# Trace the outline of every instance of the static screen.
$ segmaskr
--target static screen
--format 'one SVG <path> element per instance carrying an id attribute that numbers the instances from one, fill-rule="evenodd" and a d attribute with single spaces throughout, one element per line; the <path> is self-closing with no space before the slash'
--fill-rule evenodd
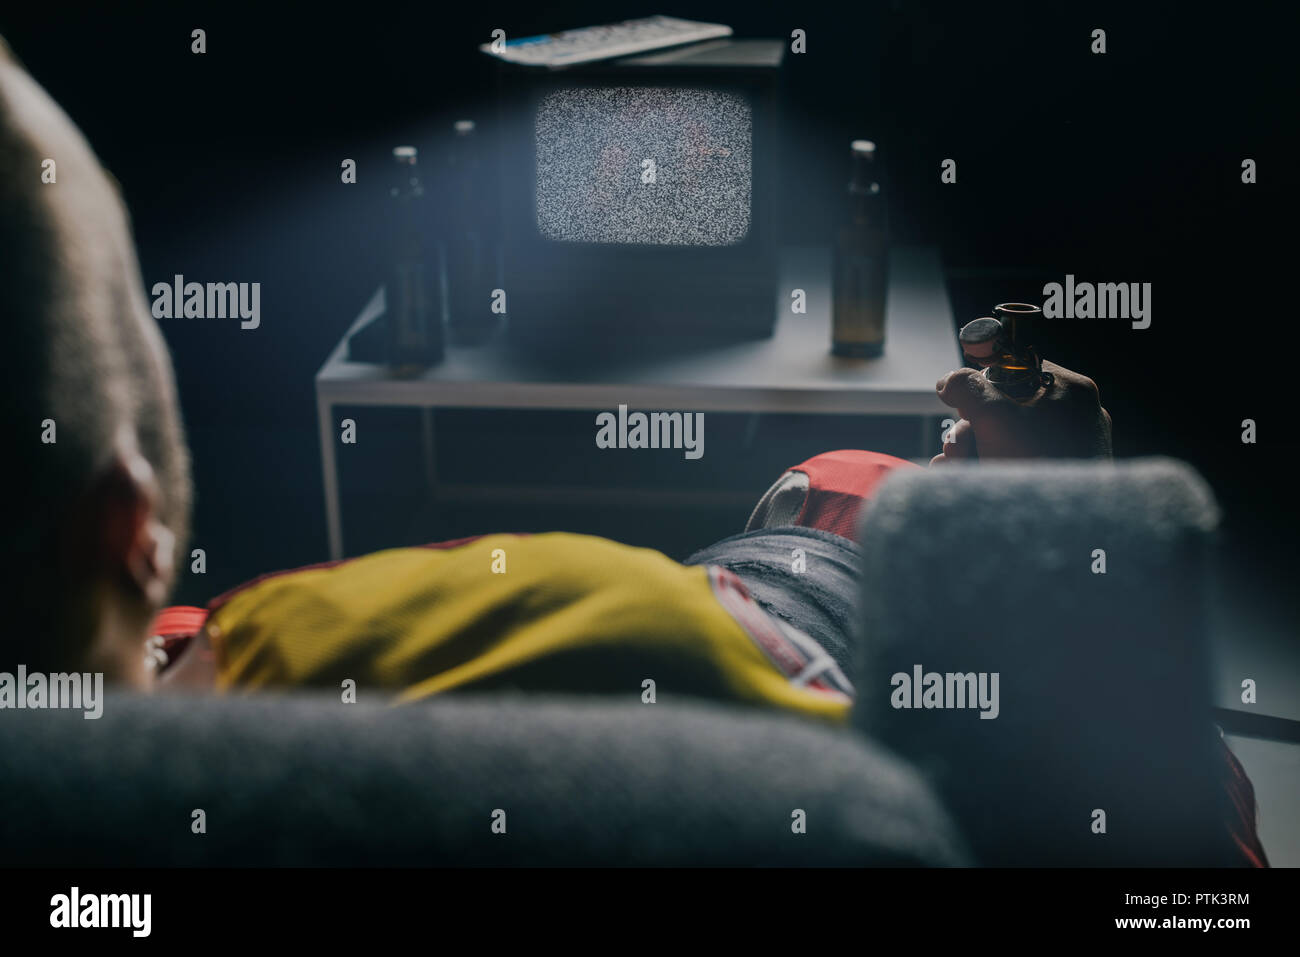
<path id="1" fill-rule="evenodd" d="M 749 103 L 737 95 L 711 90 L 620 87 L 612 88 L 565 88 L 543 96 L 536 115 L 537 226 L 544 238 L 565 242 L 707 246 L 728 246 L 742 241 L 750 229 L 752 180 L 752 117 Z"/>

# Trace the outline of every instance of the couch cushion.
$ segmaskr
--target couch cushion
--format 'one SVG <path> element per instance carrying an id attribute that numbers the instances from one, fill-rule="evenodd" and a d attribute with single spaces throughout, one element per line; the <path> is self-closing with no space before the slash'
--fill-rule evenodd
<path id="1" fill-rule="evenodd" d="M 672 704 L 468 695 L 395 708 L 374 704 L 343 705 L 335 695 L 198 699 L 110 694 L 100 720 L 84 720 L 79 712 L 0 711 L 0 862 L 13 865 L 257 865 L 602 864 L 608 865 L 953 864 L 964 860 L 959 840 L 935 799 L 908 765 L 848 731 L 769 711 L 680 701 Z M 191 833 L 192 810 L 205 810 L 207 834 Z M 806 835 L 792 833 L 793 810 L 806 812 Z M 494 810 L 505 810 L 506 834 L 491 833 Z"/>

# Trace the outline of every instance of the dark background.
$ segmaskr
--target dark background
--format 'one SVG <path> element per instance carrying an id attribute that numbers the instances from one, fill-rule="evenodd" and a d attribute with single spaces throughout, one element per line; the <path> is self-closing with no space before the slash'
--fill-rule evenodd
<path id="1" fill-rule="evenodd" d="M 262 328 L 244 333 L 233 321 L 161 321 L 175 361 L 198 489 L 193 544 L 207 549 L 208 575 L 183 581 L 179 599 L 197 603 L 263 570 L 322 560 L 327 551 L 312 377 L 381 279 L 380 175 L 388 148 L 403 141 L 434 151 L 453 119 L 488 115 L 492 64 L 475 49 L 498 26 L 514 36 L 661 12 L 733 25 L 738 36 L 788 36 L 795 27 L 808 31 L 808 53 L 787 58 L 788 122 L 783 220 L 790 242 L 827 242 L 844 194 L 848 140 L 867 136 L 879 142 L 896 235 L 942 245 L 957 322 L 983 315 L 999 300 L 1041 301 L 1046 280 L 1152 282 L 1153 326 L 1136 332 L 1123 320 L 1062 321 L 1046 330 L 1045 354 L 1096 379 L 1114 419 L 1118 455 L 1168 454 L 1189 460 L 1209 478 L 1225 508 L 1225 571 L 1244 604 L 1278 609 L 1269 626 L 1295 632 L 1280 616 L 1296 523 L 1284 443 L 1296 341 L 1291 273 L 1292 220 L 1281 196 L 1294 159 L 1294 15 L 1266 3 L 1068 5 L 894 1 L 852 5 L 700 3 L 654 8 L 603 4 L 419 5 L 288 6 L 148 3 L 112 11 L 32 4 L 0 14 L 0 30 L 29 69 L 70 114 L 121 184 L 133 216 L 146 288 L 179 272 L 198 281 L 261 281 Z M 649 465 L 632 453 L 593 453 L 591 415 L 441 413 L 441 464 L 464 482 L 590 478 L 727 488 L 757 496 L 784 466 L 831 447 L 858 446 L 915 455 L 902 423 L 709 416 L 709 451 L 701 462 Z M 414 413 L 366 411 L 360 454 L 342 464 L 348 551 L 493 530 L 569 528 L 683 553 L 741 527 L 748 507 L 579 509 L 490 506 L 422 512 Z M 339 183 L 342 158 L 359 161 L 358 185 Z M 1259 444 L 1241 444 L 1241 419 L 1258 421 Z M 940 184 L 940 162 L 958 160 L 958 184 Z M 1258 185 L 1240 183 L 1244 157 L 1258 161 Z M 1106 29 L 1108 53 L 1090 54 L 1091 30 Z M 192 28 L 207 30 L 207 54 L 190 53 Z"/>

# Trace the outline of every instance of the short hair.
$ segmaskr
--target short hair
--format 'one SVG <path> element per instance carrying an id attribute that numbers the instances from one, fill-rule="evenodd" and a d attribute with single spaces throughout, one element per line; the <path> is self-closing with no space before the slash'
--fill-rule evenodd
<path id="1" fill-rule="evenodd" d="M 133 427 L 139 448 L 158 476 L 160 517 L 177 536 L 178 548 L 187 541 L 191 492 L 188 463 L 171 365 L 163 339 L 148 310 L 126 212 L 117 188 L 71 120 L 18 63 L 0 37 L 0 313 L 6 382 L 3 425 L 13 495 L 7 519 L 5 556 L 0 561 L 0 593 L 8 614 L 16 608 L 21 629 L 54 622 L 59 604 L 72 601 L 56 561 L 68 536 L 72 507 L 110 461 L 119 429 Z M 18 652 L 67 659 L 79 649 L 48 647 L 53 640 L 64 645 L 89 640 L 92 636 L 19 635 L 0 639 L 0 660 Z M 43 442 L 46 419 L 54 423 L 55 443 Z M 42 181 L 48 160 L 54 161 L 52 182 Z"/>

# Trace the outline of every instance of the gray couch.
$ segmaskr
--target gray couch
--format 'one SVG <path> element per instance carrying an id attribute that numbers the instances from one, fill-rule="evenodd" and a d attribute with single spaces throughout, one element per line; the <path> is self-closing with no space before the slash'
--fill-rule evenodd
<path id="1" fill-rule="evenodd" d="M 834 729 L 794 716 L 705 702 L 654 705 L 594 698 L 464 695 L 396 709 L 378 703 L 342 705 L 335 694 L 216 699 L 112 695 L 98 722 L 61 712 L 0 711 L 0 865 L 696 865 L 1216 864 L 1229 862 L 1209 711 L 1202 582 L 1216 507 L 1202 481 L 1184 465 L 1155 460 L 1119 465 L 982 466 L 901 474 L 891 478 L 865 516 L 862 659 L 852 728 Z M 970 709 L 894 709 L 890 676 L 918 665 L 936 671 L 1000 673 L 999 717 L 989 721 Z M 1107 574 L 1092 574 L 1093 548 L 1106 549 Z M 206 834 L 190 829 L 194 809 L 206 813 Z M 1106 833 L 1093 833 L 1094 810 L 1106 811 Z M 492 832 L 495 811 L 505 811 L 505 834 Z M 803 812 L 807 833 L 794 833 L 797 810 Z"/>

